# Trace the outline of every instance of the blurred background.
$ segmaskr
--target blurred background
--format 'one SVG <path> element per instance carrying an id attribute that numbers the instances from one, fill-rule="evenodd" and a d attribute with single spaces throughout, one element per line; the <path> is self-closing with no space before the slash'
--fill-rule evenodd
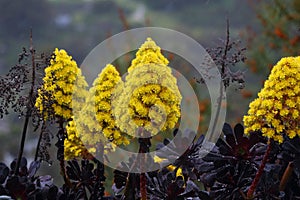
<path id="1" fill-rule="evenodd" d="M 239 63 L 230 70 L 234 72 L 241 70 L 245 75 L 245 88 L 240 90 L 238 85 L 231 85 L 227 90 L 227 114 L 226 121 L 233 124 L 241 121 L 243 116 L 247 111 L 248 105 L 256 96 L 273 65 L 283 56 L 294 56 L 299 54 L 300 3 L 296 0 L 288 0 L 283 2 L 278 0 L 228 0 L 224 1 L 218 0 L 162 0 L 158 1 L 144 0 L 13 0 L 0 0 L 0 71 L 3 76 L 8 72 L 9 68 L 17 63 L 19 54 L 23 47 L 29 48 L 29 41 L 30 29 L 32 29 L 34 46 L 38 53 L 44 52 L 50 55 L 56 47 L 65 49 L 80 65 L 87 54 L 98 44 L 110 36 L 131 28 L 150 26 L 169 28 L 183 33 L 198 41 L 203 47 L 208 49 L 222 47 L 227 36 L 226 21 L 229 20 L 230 42 L 236 42 L 241 48 L 245 47 L 246 61 Z M 0 120 L 0 160 L 9 163 L 17 156 L 19 140 L 24 119 L 12 114 Z M 199 107 L 201 111 L 200 131 L 204 131 L 209 121 L 209 100 L 206 95 L 200 96 Z M 29 129 L 25 152 L 26 156 L 33 157 L 38 135 Z M 175 58 L 169 55 L 171 63 L 180 62 Z M 49 171 L 48 163 L 44 165 L 43 170 Z M 51 151 L 55 152 L 54 144 Z M 53 160 L 55 160 L 55 154 L 53 154 Z"/>

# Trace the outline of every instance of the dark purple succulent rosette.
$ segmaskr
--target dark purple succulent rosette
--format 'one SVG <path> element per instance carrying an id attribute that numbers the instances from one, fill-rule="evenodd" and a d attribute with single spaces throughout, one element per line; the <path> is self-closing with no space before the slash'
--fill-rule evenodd
<path id="1" fill-rule="evenodd" d="M 240 124 L 235 125 L 233 129 L 229 124 L 225 123 L 223 127 L 223 137 L 220 137 L 215 147 L 207 156 L 203 158 L 203 165 L 205 170 L 199 170 L 199 176 L 201 181 L 205 186 L 205 187 L 210 189 L 210 196 L 214 199 L 236 199 L 240 198 L 242 193 L 246 193 L 251 184 L 261 160 L 266 150 L 267 145 L 265 140 L 259 132 L 252 132 L 248 138 L 244 134 L 244 127 Z"/>
<path id="2" fill-rule="evenodd" d="M 245 136 L 244 131 L 244 127 L 240 124 L 236 124 L 233 130 L 230 125 L 226 123 L 225 123 L 223 128 L 223 132 L 225 137 L 225 141 L 221 139 L 218 141 L 217 145 L 221 154 L 226 155 L 232 156 L 235 160 L 236 158 L 240 159 L 251 160 L 261 156 L 264 154 L 264 149 L 266 141 L 265 139 L 261 137 L 261 133 L 259 132 L 253 132 L 248 136 L 250 137 Z"/>

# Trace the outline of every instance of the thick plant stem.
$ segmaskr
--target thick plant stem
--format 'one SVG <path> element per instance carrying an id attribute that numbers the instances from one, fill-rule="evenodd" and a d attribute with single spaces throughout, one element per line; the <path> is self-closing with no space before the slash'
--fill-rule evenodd
<path id="1" fill-rule="evenodd" d="M 42 126 L 38 141 L 36 149 L 34 161 L 37 161 L 40 149 L 40 146 L 43 135 L 43 131 L 45 126 L 45 122 L 43 120 L 42 124 L 43 122 Z"/>
<path id="2" fill-rule="evenodd" d="M 263 173 L 263 171 L 267 162 L 269 155 L 271 151 L 272 145 L 270 138 L 268 141 L 268 146 L 263 158 L 263 159 L 260 166 L 252 183 L 247 193 L 247 197 L 248 199 L 252 199 L 253 197 L 253 195 L 256 189 L 260 179 Z"/>
<path id="3" fill-rule="evenodd" d="M 29 116 L 26 116 L 23 128 L 21 140 L 20 147 L 18 154 L 18 156 L 16 166 L 14 170 L 15 170 L 14 173 L 16 175 L 18 175 L 19 171 L 20 164 L 23 153 L 24 148 L 25 144 L 26 134 L 29 120 Z"/>
<path id="4" fill-rule="evenodd" d="M 98 199 L 104 199 L 103 197 L 105 194 L 105 189 L 104 184 L 103 184 L 106 178 L 104 172 L 105 171 L 104 164 L 98 160 L 91 154 L 89 156 L 92 161 L 97 165 L 96 172 L 97 176 L 95 185 L 93 193 L 95 194 L 93 195 L 98 197 Z M 103 158 L 103 149 L 101 149 L 101 154 Z"/>
<path id="5" fill-rule="evenodd" d="M 145 168 L 145 153 L 149 152 L 149 149 L 151 145 L 151 140 L 150 142 L 151 137 L 147 137 L 149 138 L 139 138 L 139 142 L 140 146 L 139 148 L 140 160 L 140 168 L 142 172 L 140 175 L 140 188 L 141 200 L 147 200 L 147 189 L 146 184 L 147 186 L 147 180 L 146 176 L 144 172 L 146 171 Z M 149 134 L 145 131 L 142 131 L 141 135 L 142 134 Z"/>
<path id="6" fill-rule="evenodd" d="M 289 179 L 290 179 L 290 178 L 292 174 L 294 169 L 294 164 L 293 162 L 289 162 L 289 163 L 281 179 L 279 187 L 279 191 L 284 191 Z"/>
<path id="7" fill-rule="evenodd" d="M 22 134 L 18 156 L 15 169 L 14 170 L 14 174 L 18 176 L 20 164 L 24 149 L 27 131 L 29 120 L 30 117 L 32 112 L 32 105 L 33 107 L 32 100 L 34 91 L 35 83 L 35 52 L 33 48 L 32 34 L 32 30 L 30 33 L 30 47 L 31 59 L 32 63 L 31 64 L 32 69 L 31 83 L 31 87 L 28 96 L 26 108 L 27 109 Z"/>
<path id="8" fill-rule="evenodd" d="M 140 186 L 141 200 L 147 200 L 147 194 L 146 183 L 147 181 L 145 173 L 141 173 L 140 176 Z M 145 157 L 144 152 L 142 156 L 141 154 L 141 161 L 143 162 L 144 159 L 145 161 Z M 146 170 L 144 168 L 144 163 L 141 163 L 141 169 L 142 171 Z"/>
<path id="9" fill-rule="evenodd" d="M 71 184 L 67 176 L 65 168 L 64 153 L 64 146 L 65 134 L 64 123 L 63 119 L 61 119 L 57 122 L 59 123 L 59 129 L 57 134 L 58 140 L 57 144 L 56 142 L 57 150 L 57 159 L 59 160 L 60 164 L 61 175 L 63 176 L 64 182 L 65 182 L 67 186 L 71 186 Z"/>
<path id="10" fill-rule="evenodd" d="M 37 161 L 39 153 L 39 149 L 42 137 L 42 133 L 43 134 L 41 130 L 39 137 L 37 145 L 35 154 L 34 161 Z"/>

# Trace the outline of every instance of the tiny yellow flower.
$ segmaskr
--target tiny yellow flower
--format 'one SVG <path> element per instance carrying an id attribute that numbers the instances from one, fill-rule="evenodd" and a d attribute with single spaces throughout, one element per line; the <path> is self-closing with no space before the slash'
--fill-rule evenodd
<path id="1" fill-rule="evenodd" d="M 153 158 L 154 160 L 154 162 L 159 163 L 161 163 L 167 160 L 168 159 L 158 157 L 156 154 Z"/>

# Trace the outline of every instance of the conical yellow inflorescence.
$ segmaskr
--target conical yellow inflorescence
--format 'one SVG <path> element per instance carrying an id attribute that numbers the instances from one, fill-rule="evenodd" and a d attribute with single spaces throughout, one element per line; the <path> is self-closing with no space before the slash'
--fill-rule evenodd
<path id="1" fill-rule="evenodd" d="M 168 65 L 169 61 L 162 55 L 160 47 L 156 45 L 156 44 L 151 38 L 147 38 L 146 42 L 143 44 L 141 46 L 137 52 L 136 54 L 136 58 L 132 60 L 131 66 L 128 69 L 128 73 L 132 72 L 131 71 L 137 67 L 142 66 L 149 64 L 166 65 Z"/>
<path id="2" fill-rule="evenodd" d="M 136 54 L 136 56 L 128 70 L 128 74 L 121 93 L 117 95 L 113 95 L 116 97 L 113 103 L 116 120 L 117 124 L 122 131 L 134 135 L 138 128 L 142 127 L 152 134 L 174 127 L 180 116 L 180 109 L 181 95 L 177 85 L 177 80 L 172 74 L 171 68 L 167 66 L 168 61 L 161 53 L 160 49 L 152 39 L 148 38 L 146 42 L 139 49 Z"/>
<path id="3" fill-rule="evenodd" d="M 269 138 L 271 138 L 280 143 L 283 142 L 283 135 L 286 134 L 290 139 L 297 135 L 300 136 L 300 56 L 296 57 L 292 57 L 282 58 L 273 68 L 269 77 L 265 82 L 264 87 L 259 93 L 257 99 L 250 103 L 249 108 L 248 115 L 244 116 L 244 124 L 246 128 L 245 131 L 247 135 L 252 131 L 256 131 L 261 130 L 263 135 Z"/>
<path id="4" fill-rule="evenodd" d="M 61 50 L 55 49 L 54 54 L 50 62 L 49 66 L 45 68 L 45 76 L 43 79 L 43 84 L 39 91 L 38 97 L 35 104 L 38 110 L 42 113 L 44 118 L 53 117 L 61 117 L 66 120 L 71 119 L 73 110 L 79 110 L 78 108 L 73 109 L 73 106 L 80 108 L 84 102 L 86 97 L 87 92 L 86 88 L 88 85 L 85 80 L 81 73 L 81 70 L 77 66 L 76 62 L 69 56 L 65 50 Z"/>
<path id="5" fill-rule="evenodd" d="M 104 135 L 108 140 L 118 145 L 125 144 L 123 145 L 128 145 L 129 141 L 127 137 L 122 133 L 116 125 L 115 120 L 112 114 L 112 107 L 111 102 L 112 94 L 116 87 L 116 85 L 122 83 L 121 77 L 118 72 L 112 64 L 108 64 L 102 71 L 94 82 L 92 87 L 89 91 L 90 95 L 87 101 L 87 106 L 83 109 L 83 113 L 94 112 L 95 120 L 91 120 L 87 117 L 80 120 L 87 126 L 91 132 L 96 132 L 92 131 L 96 126 L 96 131 L 101 130 L 100 133 Z M 87 143 L 92 140 L 97 141 L 97 138 L 82 137 L 83 142 Z M 92 113 L 89 114 L 90 117 Z"/>
<path id="6" fill-rule="evenodd" d="M 89 153 L 95 154 L 99 148 L 104 145 L 104 150 L 108 149 L 116 145 L 129 145 L 129 139 L 127 135 L 122 133 L 116 125 L 111 109 L 111 101 L 112 93 L 116 85 L 122 83 L 120 75 L 113 65 L 108 65 L 106 66 L 95 80 L 92 87 L 90 88 L 86 103 L 77 119 L 73 120 L 76 122 L 71 122 L 67 128 L 68 139 L 65 141 L 65 145 L 69 150 L 64 154 L 68 158 L 83 156 L 81 153 L 85 153 L 85 149 L 87 149 Z M 105 145 L 105 139 L 114 144 L 112 144 Z"/>

